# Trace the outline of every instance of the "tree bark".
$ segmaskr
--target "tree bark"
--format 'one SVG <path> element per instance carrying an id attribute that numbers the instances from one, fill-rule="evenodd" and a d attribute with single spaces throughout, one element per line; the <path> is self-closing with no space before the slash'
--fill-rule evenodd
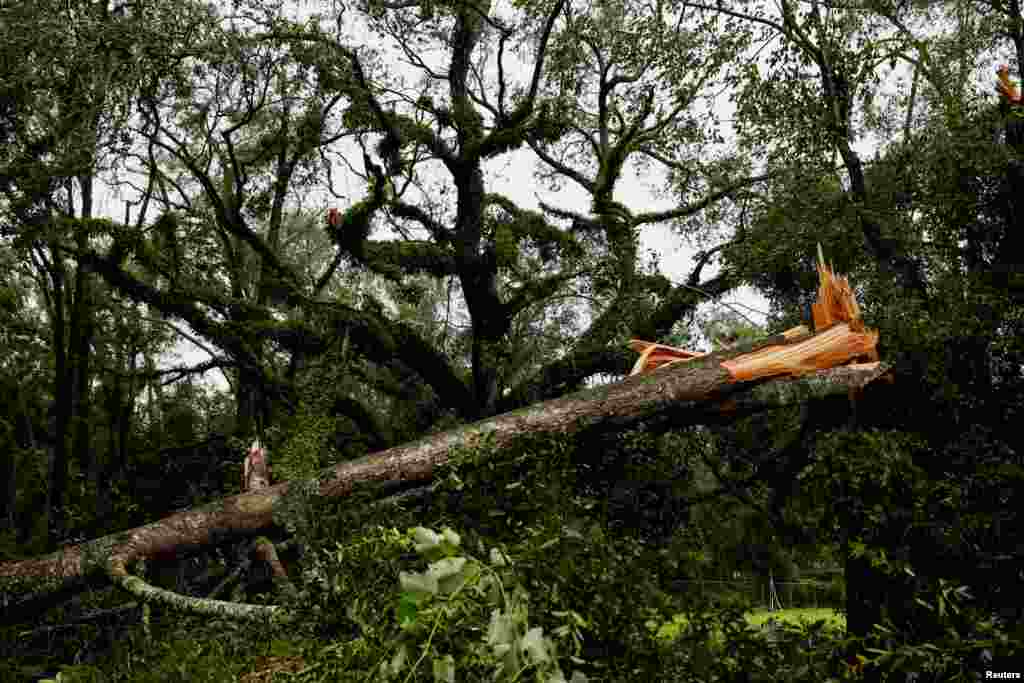
<path id="1" fill-rule="evenodd" d="M 64 264 L 59 252 L 52 244 L 49 249 L 53 260 L 48 273 L 52 289 L 50 300 L 50 319 L 55 366 L 54 373 L 54 397 L 53 444 L 47 460 L 47 483 L 45 509 L 45 533 L 49 542 L 55 543 L 64 526 L 63 506 L 67 481 L 67 440 L 71 419 L 71 391 L 68 373 L 69 358 L 66 351 L 65 336 L 65 311 L 66 301 Z"/>
<path id="2" fill-rule="evenodd" d="M 823 356 L 838 365 L 874 349 L 874 335 L 853 333 L 843 322 L 819 333 L 788 339 L 780 335 L 736 350 L 713 354 L 521 409 L 328 468 L 320 473 L 313 495 L 337 497 L 348 495 L 359 485 L 369 483 L 406 485 L 419 481 L 430 481 L 455 450 L 485 443 L 492 452 L 512 446 L 518 438 L 543 433 L 575 434 L 591 430 L 622 429 L 643 421 L 671 416 L 673 424 L 702 422 L 720 415 L 732 417 L 802 402 L 864 386 L 888 372 L 879 362 L 815 371 Z M 283 482 L 270 487 L 238 495 L 194 509 L 182 511 L 148 525 L 62 549 L 49 555 L 0 565 L 0 584 L 11 597 L 27 588 L 49 593 L 107 575 L 120 581 L 129 562 L 207 545 L 225 532 L 249 535 L 272 525 L 290 491 L 298 496 L 306 486 Z M 32 608 L 19 609 L 19 602 L 8 600 L 9 617 Z"/>
<path id="3" fill-rule="evenodd" d="M 69 430 L 72 441 L 72 454 L 81 471 L 90 475 L 99 464 L 98 452 L 94 453 L 90 443 L 91 421 L 90 413 L 92 373 L 91 360 L 95 323 L 93 305 L 93 278 L 87 265 L 77 264 L 75 274 L 73 295 L 69 302 L 71 306 L 68 345 L 70 396 L 70 421 Z M 88 246 L 88 231 L 80 229 L 75 237 L 81 250 Z M 87 186 L 83 180 L 83 204 L 91 193 L 86 191 Z M 82 218 L 89 218 L 84 204 Z"/>

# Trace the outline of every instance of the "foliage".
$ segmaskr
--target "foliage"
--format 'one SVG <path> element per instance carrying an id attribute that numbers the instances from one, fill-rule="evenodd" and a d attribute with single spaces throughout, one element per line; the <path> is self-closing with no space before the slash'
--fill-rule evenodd
<path id="1" fill-rule="evenodd" d="M 129 637 L 115 647 L 105 673 L 109 681 L 126 680 L 143 683 L 171 680 L 222 681 L 228 676 L 235 678 L 244 671 L 254 648 L 258 653 L 269 650 L 272 638 L 262 633 L 255 637 L 245 634 L 238 625 L 230 623 L 203 623 L 190 617 L 173 619 L 166 615 L 153 618 L 152 635 L 148 637 L 141 628 L 134 629 Z M 217 636 L 198 639 L 192 634 L 205 629 Z"/>
<path id="2" fill-rule="evenodd" d="M 935 584 L 920 592 L 914 601 L 931 617 L 927 620 L 937 625 L 937 634 L 929 639 L 893 627 L 892 623 L 876 624 L 872 637 L 881 646 L 865 647 L 864 665 L 876 668 L 884 674 L 917 671 L 935 680 L 950 681 L 972 681 L 981 667 L 998 670 L 1001 663 L 1020 661 L 1024 648 L 1019 626 L 1012 630 L 972 602 L 971 589 L 940 578 Z"/>
<path id="3" fill-rule="evenodd" d="M 875 640 L 856 645 L 821 623 L 751 629 L 744 616 L 751 603 L 741 600 L 684 600 L 665 591 L 670 574 L 682 567 L 680 553 L 692 546 L 660 546 L 612 531 L 610 508 L 575 492 L 582 472 L 574 445 L 553 437 L 529 442 L 520 451 L 486 459 L 487 443 L 461 454 L 431 496 L 383 509 L 361 493 L 346 501 L 313 503 L 308 526 L 296 530 L 307 549 L 293 577 L 301 584 L 300 594 L 287 604 L 308 614 L 308 618 L 286 632 L 160 618 L 154 625 L 159 637 L 143 642 L 139 633 L 121 644 L 109 680 L 151 680 L 184 675 L 193 680 L 213 680 L 225 657 L 238 674 L 261 658 L 287 653 L 304 661 L 298 680 L 384 678 L 399 680 L 449 680 L 492 680 L 494 676 L 530 675 L 531 680 L 559 680 L 555 666 L 592 680 L 729 681 L 742 672 L 752 680 L 841 680 L 849 674 L 841 653 L 856 647 L 870 664 L 898 672 L 916 657 L 953 643 L 942 640 L 893 642 L 881 653 Z M 981 634 L 957 631 L 965 656 L 989 647 L 1013 653 L 1012 635 L 983 626 Z M 946 585 L 937 596 L 942 617 L 958 629 L 975 623 L 975 612 L 960 605 L 960 593 Z M 666 641 L 663 625 L 679 614 L 687 630 Z M 640 455 L 653 445 L 639 432 L 624 441 Z M 968 670 L 972 665 L 951 655 L 938 663 Z"/>
<path id="4" fill-rule="evenodd" d="M 323 468 L 333 461 L 331 443 L 336 432 L 335 419 L 310 407 L 304 400 L 285 426 L 290 433 L 283 442 L 274 449 L 273 472 L 276 481 L 311 479 Z"/>
<path id="5" fill-rule="evenodd" d="M 357 600 L 350 603 L 346 613 L 360 627 L 357 639 L 338 643 L 323 649 L 321 667 L 337 680 L 360 680 L 367 675 L 385 680 L 423 680 L 446 681 L 462 679 L 565 681 L 558 662 L 555 641 L 544 635 L 542 627 L 531 627 L 528 618 L 529 597 L 518 585 L 509 558 L 493 547 L 486 562 L 463 551 L 459 535 L 447 528 L 441 534 L 419 526 L 406 534 L 381 528 L 371 532 L 364 542 L 354 547 L 339 546 L 335 554 L 322 555 L 321 566 L 370 560 L 379 563 L 383 557 L 407 556 L 411 549 L 427 564 L 423 571 L 400 571 L 392 609 L 382 621 L 380 607 Z M 338 584 L 322 583 L 320 589 L 336 593 L 343 588 Z M 575 674 L 571 681 L 586 681 L 585 677 Z M 377 648 L 368 649 L 368 643 L 377 643 Z M 332 568 L 329 575 L 339 576 Z"/>

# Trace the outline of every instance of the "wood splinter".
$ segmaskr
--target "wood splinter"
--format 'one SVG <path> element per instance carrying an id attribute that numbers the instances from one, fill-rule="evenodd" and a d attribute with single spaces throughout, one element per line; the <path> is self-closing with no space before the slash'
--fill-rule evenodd
<path id="1" fill-rule="evenodd" d="M 701 353 L 641 340 L 630 340 L 629 347 L 641 354 L 632 370 L 631 375 L 650 372 L 659 368 L 690 362 L 713 355 L 721 356 L 720 367 L 728 371 L 733 382 L 776 376 L 799 376 L 855 362 L 878 363 L 877 347 L 878 333 L 865 328 L 853 290 L 846 277 L 836 275 L 826 263 L 819 243 L 817 268 L 819 276 L 818 298 L 812 307 L 814 334 L 804 325 L 789 329 L 779 335 L 779 342 L 760 346 L 755 342 L 751 348 L 716 354 Z"/>

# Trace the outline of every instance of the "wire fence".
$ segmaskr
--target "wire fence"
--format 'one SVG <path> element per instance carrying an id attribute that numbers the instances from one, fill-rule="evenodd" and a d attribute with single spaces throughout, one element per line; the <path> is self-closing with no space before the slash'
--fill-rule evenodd
<path id="1" fill-rule="evenodd" d="M 842 587 L 831 581 L 823 581 L 815 579 L 803 579 L 796 581 L 780 581 L 765 577 L 748 579 L 686 579 L 673 581 L 673 586 L 678 585 L 685 590 L 697 590 L 703 599 L 711 595 L 743 595 L 756 604 L 767 607 L 798 608 L 838 607 L 843 603 Z M 773 584 L 775 593 L 773 598 L 772 590 Z"/>

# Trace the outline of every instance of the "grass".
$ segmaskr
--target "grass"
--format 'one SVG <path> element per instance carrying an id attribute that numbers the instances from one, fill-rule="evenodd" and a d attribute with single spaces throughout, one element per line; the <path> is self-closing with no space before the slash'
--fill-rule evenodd
<path id="1" fill-rule="evenodd" d="M 761 609 L 748 612 L 745 616 L 748 625 L 754 628 L 759 628 L 772 619 L 793 624 L 808 623 L 825 620 L 829 626 L 834 626 L 845 630 L 845 617 L 830 608 L 806 608 L 804 609 L 786 609 L 773 612 L 767 609 Z M 679 636 L 687 627 L 688 621 L 684 615 L 676 615 L 673 620 L 662 625 L 658 631 L 658 637 L 672 640 Z"/>
<path id="2" fill-rule="evenodd" d="M 843 615 L 830 608 L 805 608 L 801 609 L 787 609 L 774 612 L 766 609 L 757 610 L 746 615 L 748 623 L 753 626 L 761 626 L 770 619 L 775 619 L 793 624 L 810 623 L 825 620 L 829 626 L 835 626 L 845 630 L 846 623 Z"/>

